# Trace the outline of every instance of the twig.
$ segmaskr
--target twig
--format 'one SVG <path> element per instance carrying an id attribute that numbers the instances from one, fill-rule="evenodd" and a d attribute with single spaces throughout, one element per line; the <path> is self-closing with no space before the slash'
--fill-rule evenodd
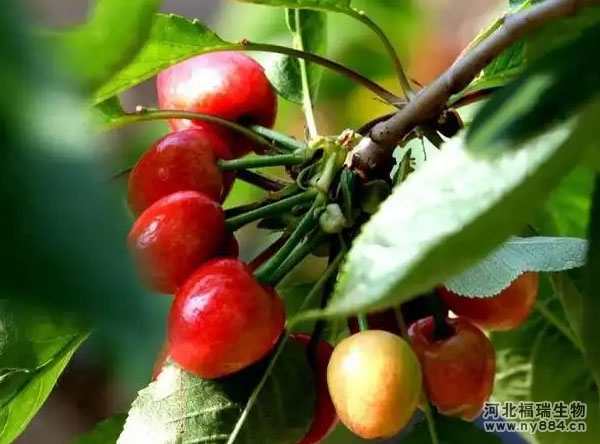
<path id="1" fill-rule="evenodd" d="M 368 141 L 357 146 L 352 153 L 353 160 L 349 162 L 351 168 L 355 162 L 358 166 L 371 163 L 371 152 L 375 153 L 382 148 L 393 149 L 404 136 L 418 125 L 436 118 L 444 109 L 449 98 L 463 89 L 493 60 L 515 42 L 553 20 L 575 14 L 581 9 L 596 4 L 600 4 L 600 0 L 547 0 L 532 6 L 528 9 L 505 17 L 501 26 L 469 51 L 457 59 L 452 66 L 433 82 L 424 88 L 409 102 L 389 119 L 376 125 L 370 132 Z"/>

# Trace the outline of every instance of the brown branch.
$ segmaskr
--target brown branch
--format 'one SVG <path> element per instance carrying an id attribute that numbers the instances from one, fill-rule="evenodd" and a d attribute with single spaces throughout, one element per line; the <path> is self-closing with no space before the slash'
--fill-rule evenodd
<path id="1" fill-rule="evenodd" d="M 506 16 L 501 27 L 483 41 L 459 58 L 440 76 L 433 82 L 421 90 L 409 103 L 390 118 L 374 126 L 370 132 L 368 142 L 359 144 L 352 153 L 352 159 L 349 158 L 350 168 L 355 163 L 357 167 L 371 163 L 368 159 L 374 158 L 368 152 L 378 153 L 381 149 L 393 149 L 404 136 L 418 125 L 436 118 L 443 111 L 450 96 L 461 91 L 493 60 L 515 42 L 553 20 L 577 14 L 581 9 L 593 5 L 600 4 L 600 0 L 546 0 L 520 12 Z"/>

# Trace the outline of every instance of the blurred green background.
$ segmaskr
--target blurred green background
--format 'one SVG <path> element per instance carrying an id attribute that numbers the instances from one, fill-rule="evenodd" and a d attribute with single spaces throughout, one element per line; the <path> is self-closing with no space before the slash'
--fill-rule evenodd
<path id="1" fill-rule="evenodd" d="M 76 354 L 47 403 L 17 442 L 21 444 L 29 443 L 62 444 L 114 412 L 127 409 L 136 392 L 148 382 L 154 362 L 140 362 L 98 338 L 93 338 Z M 464 0 L 457 2 L 450 0 L 355 0 L 352 5 L 363 10 L 389 34 L 406 66 L 410 77 L 420 84 L 427 84 L 449 65 L 476 33 L 499 13 L 504 2 L 496 0 Z M 163 11 L 199 18 L 224 38 L 231 40 L 247 38 L 253 41 L 290 44 L 290 37 L 286 29 L 282 10 L 224 0 L 168 0 L 163 3 Z M 381 44 L 367 27 L 347 17 L 329 13 L 328 44 L 327 56 L 349 66 L 394 91 L 398 90 L 389 61 Z M 336 134 L 349 127 L 354 129 L 371 119 L 392 110 L 367 91 L 334 73 L 324 72 L 316 109 L 319 131 L 323 134 Z M 169 130 L 163 123 L 146 123 L 127 128 L 106 136 L 103 145 L 111 173 L 116 173 L 132 165 L 153 141 Z M 32 21 L 40 26 L 67 27 L 82 22 L 91 3 L 80 0 L 26 0 L 24 4 Z M 276 128 L 299 138 L 303 137 L 304 127 L 300 106 L 281 100 Z M 243 259 L 252 259 L 270 239 L 267 232 L 248 227 L 238 233 Z M 159 339 L 163 335 L 169 298 L 152 295 L 148 300 L 151 326 Z M 123 103 L 128 110 L 137 105 L 156 106 L 154 82 L 150 81 L 123 95 Z M 225 204 L 231 206 L 259 198 L 262 192 L 239 181 Z M 307 260 L 291 280 L 309 281 L 320 272 L 319 259 Z M 328 442 L 333 444 L 359 442 L 340 427 Z M 118 180 L 122 211 L 127 214 L 122 191 L 126 180 Z M 267 66 L 272 60 L 271 56 L 253 53 L 254 57 Z M 156 341 L 148 340 L 148 355 L 155 354 Z M 132 320 L 131 328 L 135 329 L 137 320 Z"/>

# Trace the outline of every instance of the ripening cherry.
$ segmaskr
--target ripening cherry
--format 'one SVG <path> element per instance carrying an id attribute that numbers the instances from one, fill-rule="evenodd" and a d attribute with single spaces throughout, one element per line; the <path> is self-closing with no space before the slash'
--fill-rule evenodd
<path id="1" fill-rule="evenodd" d="M 194 271 L 199 265 L 216 255 L 225 235 L 225 215 L 220 205 L 205 195 L 194 191 L 185 191 L 172 194 L 157 201 L 142 213 L 132 227 L 128 237 L 129 246 L 139 261 L 144 278 L 155 291 L 172 295 L 177 289 Z"/>
<path id="2" fill-rule="evenodd" d="M 272 288 L 262 285 L 254 278 L 246 265 L 234 259 L 212 259 L 198 268 L 178 291 L 170 311 L 168 322 L 168 345 L 170 358 L 184 369 L 203 378 L 218 378 L 237 372 L 258 361 L 266 355 L 277 342 L 283 330 L 285 319 L 283 302 Z"/>
<path id="3" fill-rule="evenodd" d="M 496 331 L 514 329 L 523 323 L 531 312 L 536 302 L 538 291 L 538 273 L 528 272 L 521 275 L 499 294 L 493 297 L 475 298 L 460 296 L 443 287 L 437 290 L 447 308 L 459 316 L 469 320 L 485 330 Z"/>
<path id="4" fill-rule="evenodd" d="M 428 398 L 441 414 L 458 417 L 470 421 L 475 419 L 481 412 L 485 403 L 491 397 L 495 371 L 495 358 L 493 346 L 483 332 L 467 320 L 461 318 L 447 319 L 448 324 L 452 331 L 452 335 L 442 338 L 434 338 L 434 320 L 432 316 L 417 321 L 408 328 L 412 342 L 412 346 L 419 359 L 423 373 L 423 379 Z"/>
<path id="5" fill-rule="evenodd" d="M 225 51 L 203 54 L 186 60 L 167 69 L 157 76 L 157 88 L 159 105 L 162 109 L 185 110 L 212 115 L 244 124 L 257 124 L 271 129 L 274 125 L 277 108 L 277 96 L 265 74 L 262 66 L 249 56 L 238 52 Z M 253 149 L 254 145 L 251 141 L 221 126 L 201 121 L 174 119 L 169 122 L 174 131 L 192 126 L 210 128 L 231 138 L 235 157 L 240 157 Z"/>
<path id="6" fill-rule="evenodd" d="M 314 370 L 317 394 L 316 399 L 316 408 L 313 420 L 307 433 L 297 444 L 317 444 L 326 438 L 329 433 L 334 429 L 338 422 L 338 417 L 332 402 L 327 383 L 327 368 L 333 352 L 333 347 L 324 340 L 320 340 L 317 344 L 315 351 L 314 362 Z M 306 348 L 310 342 L 310 335 L 300 333 L 290 334 L 290 340 L 294 341 Z"/>
<path id="7" fill-rule="evenodd" d="M 139 214 L 159 199 L 175 192 L 192 190 L 203 193 L 215 201 L 221 201 L 224 193 L 224 178 L 216 162 L 217 158 L 229 159 L 233 156 L 226 140 L 218 134 L 204 129 L 189 129 L 168 134 L 156 142 L 140 159 L 131 172 L 128 182 L 128 199 L 129 205 L 134 214 Z"/>
<path id="8" fill-rule="evenodd" d="M 335 349 L 328 367 L 328 386 L 335 407 L 341 422 L 354 433 L 365 439 L 388 438 L 397 434 L 410 420 L 418 404 L 421 391 L 422 378 L 417 358 L 407 343 L 401 338 L 388 332 L 376 330 L 367 330 L 344 339 Z"/>

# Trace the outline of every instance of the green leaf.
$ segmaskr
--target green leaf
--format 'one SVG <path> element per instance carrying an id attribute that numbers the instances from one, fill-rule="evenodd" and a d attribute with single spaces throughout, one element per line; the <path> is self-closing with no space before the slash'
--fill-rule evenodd
<path id="1" fill-rule="evenodd" d="M 597 55 L 597 43 L 600 39 L 600 24 L 589 28 L 576 39 L 548 53 L 533 64 L 515 81 L 510 84 L 485 104 L 474 120 L 466 135 L 470 148 L 481 153 L 494 154 L 506 149 L 516 149 L 520 147 L 521 142 L 551 128 L 558 123 L 566 121 L 594 100 L 600 94 L 600 62 Z"/>
<path id="2" fill-rule="evenodd" d="M 439 444 L 475 443 L 480 444 L 500 444 L 503 442 L 499 436 L 484 431 L 475 424 L 471 422 L 466 422 L 455 418 L 439 415 L 435 415 L 435 425 Z M 415 425 L 413 429 L 403 438 L 401 442 L 407 444 L 430 444 L 432 441 L 428 429 L 427 422 L 424 420 Z"/>
<path id="3" fill-rule="evenodd" d="M 283 56 L 276 58 L 274 63 L 267 67 L 267 73 L 273 85 L 281 96 L 290 101 L 302 104 L 303 95 L 301 69 L 304 69 L 302 65 L 306 65 L 310 96 L 313 102 L 317 95 L 322 74 L 322 68 L 291 57 Z M 293 36 L 294 47 L 313 54 L 322 54 L 326 51 L 327 23 L 327 15 L 321 12 L 308 10 L 288 9 L 286 15 L 288 26 Z"/>
<path id="4" fill-rule="evenodd" d="M 586 267 L 584 272 L 583 289 L 581 312 L 581 323 L 579 327 L 579 331 L 587 359 L 593 372 L 596 383 L 600 390 L 600 343 L 598 339 L 600 332 L 598 321 L 600 318 L 600 298 L 598 298 L 598 290 L 600 287 L 600 175 L 596 175 L 588 232 L 590 240 L 590 244 Z"/>
<path id="5" fill-rule="evenodd" d="M 181 442 L 225 443 L 245 407 L 250 395 L 263 375 L 268 359 L 228 377 L 212 380 L 203 380 L 172 365 L 166 365 L 156 381 L 140 392 L 130 411 L 118 444 L 173 444 Z M 293 444 L 303 437 L 313 416 L 315 397 L 314 383 L 311 370 L 303 349 L 292 341 L 285 346 L 247 418 L 236 441 L 240 443 Z"/>
<path id="6" fill-rule="evenodd" d="M 223 40 L 198 20 L 189 20 L 183 17 L 174 15 L 154 14 L 153 20 L 149 35 L 144 46 L 133 60 L 127 66 L 99 88 L 95 94 L 95 103 L 102 102 L 123 91 L 152 77 L 170 66 L 196 55 L 206 52 L 239 48 L 239 44 L 227 42 Z"/>
<path id="7" fill-rule="evenodd" d="M 60 34 L 55 34 L 51 36 L 68 63 L 76 74 L 80 75 L 84 84 L 90 88 L 96 88 L 109 79 L 129 62 L 142 46 L 148 35 L 152 19 L 152 15 L 160 5 L 161 0 L 98 0 L 92 18 L 86 23 L 76 28 Z"/>
<path id="8" fill-rule="evenodd" d="M 118 97 L 114 96 L 96 105 L 92 108 L 93 116 L 97 121 L 98 125 L 105 127 L 109 127 L 112 123 L 118 122 L 121 118 L 125 116 L 125 112 Z"/>
<path id="9" fill-rule="evenodd" d="M 116 442 L 124 426 L 127 416 L 125 413 L 119 413 L 99 423 L 91 430 L 79 436 L 70 443 L 72 444 L 111 444 Z"/>
<path id="10" fill-rule="evenodd" d="M 526 238 L 514 238 L 503 245 L 485 259 L 459 275 L 453 277 L 444 283 L 447 288 L 460 295 L 471 297 L 487 297 L 496 295 L 506 288 L 523 273 L 528 271 L 547 272 L 560 271 L 580 267 L 585 264 L 587 249 L 587 243 L 586 239 L 552 237 L 528 237 Z"/>
<path id="11" fill-rule="evenodd" d="M 98 339 L 111 341 L 120 357 L 141 366 L 152 359 L 163 338 L 155 321 L 164 317 L 164 311 L 157 317 L 158 297 L 142 292 L 125 241 L 131 218 L 124 210 L 121 191 L 112 188 L 106 179 L 109 175 L 108 166 L 102 164 L 99 148 L 106 149 L 97 145 L 89 116 L 89 104 L 72 89 L 72 84 L 26 32 L 30 28 L 14 8 L 16 4 L 12 2 L 0 10 L 0 26 L 5 32 L 0 37 L 3 49 L 0 54 L 0 119 L 5 125 L 2 131 L 3 148 L 0 152 L 0 198 L 3 214 L 0 222 L 0 290 L 0 298 L 47 309 L 59 314 L 65 312 L 80 315 L 96 329 Z M 137 328 L 131 328 L 132 319 Z"/>
<path id="12" fill-rule="evenodd" d="M 5 300 L 0 300 L 0 375 L 13 371 L 31 372 L 48 364 L 63 349 L 87 329 L 73 318 L 26 306 L 18 305 L 13 301 Z"/>
<path id="13" fill-rule="evenodd" d="M 364 227 L 349 253 L 335 294 L 327 311 L 328 315 L 343 315 L 392 306 L 407 301 L 462 271 L 489 253 L 524 225 L 536 207 L 535 203 L 541 202 L 577 161 L 585 145 L 573 131 L 573 124 L 559 126 L 551 132 L 532 140 L 521 150 L 510 150 L 492 159 L 483 160 L 473 155 L 461 138 L 454 139 L 437 155 L 396 188 L 380 209 Z M 498 114 L 506 112 L 499 107 Z"/>
<path id="14" fill-rule="evenodd" d="M 19 374 L 19 380 L 18 389 L 9 398 L 5 397 L 0 398 L 0 444 L 11 444 L 23 430 L 48 397 L 58 378 L 66 366 L 74 352 L 87 336 L 87 334 L 80 334 L 74 338 L 43 366 L 32 372 L 25 374 Z M 8 381 L 2 381 L 3 386 Z"/>
<path id="15" fill-rule="evenodd" d="M 589 212 L 591 205 L 591 197 L 593 189 L 594 175 L 589 169 L 582 166 L 577 168 L 565 178 L 559 187 L 554 190 L 542 209 L 531 223 L 540 234 L 547 235 L 586 237 L 589 218 Z"/>
<path id="16" fill-rule="evenodd" d="M 540 444 L 567 444 L 571 443 L 584 444 L 597 443 L 600 435 L 600 412 L 598 406 L 598 392 L 591 378 L 590 373 L 583 356 L 566 338 L 553 328 L 549 327 L 541 332 L 537 339 L 532 351 L 532 372 L 531 401 L 536 402 L 548 401 L 552 403 L 560 401 L 568 404 L 574 400 L 586 404 L 587 414 L 583 420 L 587 423 L 587 431 L 583 433 L 544 433 L 540 432 L 536 433 L 536 438 Z M 561 362 L 566 364 L 560 366 L 560 373 L 556 374 L 557 364 Z"/>

